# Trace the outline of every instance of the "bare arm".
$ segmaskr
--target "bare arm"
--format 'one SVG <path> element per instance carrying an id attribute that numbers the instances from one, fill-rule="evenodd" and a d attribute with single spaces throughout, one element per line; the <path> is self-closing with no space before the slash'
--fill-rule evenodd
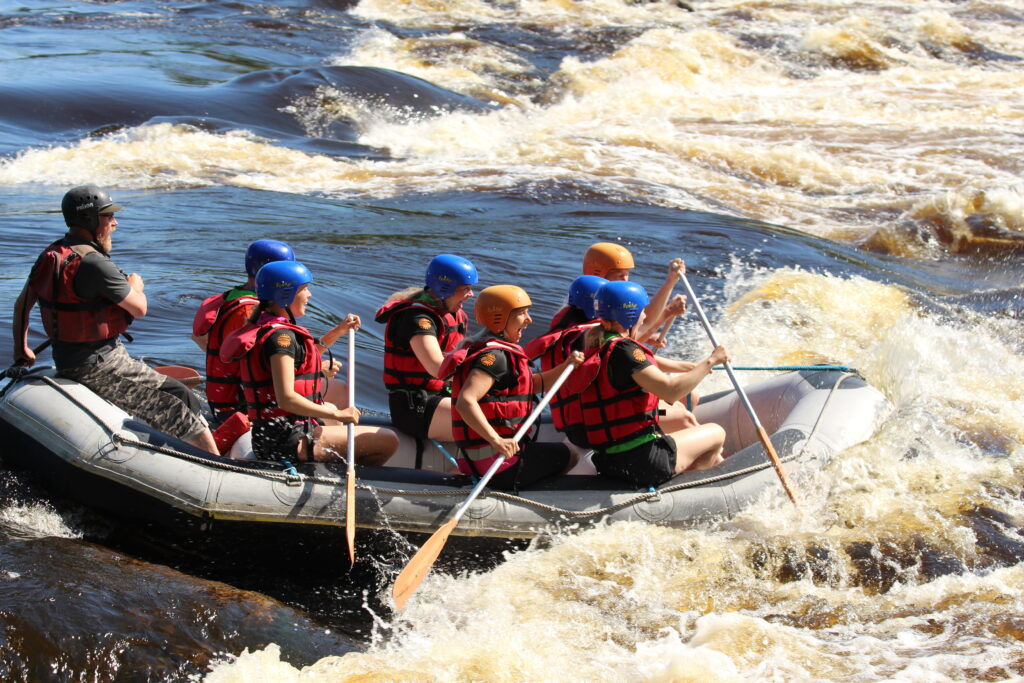
<path id="1" fill-rule="evenodd" d="M 275 353 L 270 360 L 270 364 L 277 404 L 283 411 L 302 416 L 336 420 L 342 423 L 357 423 L 361 412 L 355 407 L 340 409 L 327 405 L 316 404 L 295 391 L 294 359 L 289 355 L 281 353 Z"/>
<path id="2" fill-rule="evenodd" d="M 662 317 L 665 307 L 674 288 L 679 279 L 679 268 L 685 269 L 684 262 L 679 258 L 671 260 L 668 266 L 668 271 L 664 282 L 645 308 L 646 319 L 638 333 L 636 338 L 642 340 L 646 339 L 656 331 L 664 321 Z"/>
<path id="3" fill-rule="evenodd" d="M 144 293 L 144 282 L 141 276 L 135 273 L 132 273 L 126 276 L 131 289 L 127 296 L 121 301 L 116 304 L 136 318 L 144 317 L 148 311 L 148 303 L 146 295 Z"/>
<path id="4" fill-rule="evenodd" d="M 203 351 L 206 351 L 208 346 L 208 335 L 192 335 L 191 338 L 194 343 Z"/>
<path id="5" fill-rule="evenodd" d="M 657 396 L 668 403 L 675 403 L 693 391 L 704 377 L 711 373 L 712 366 L 730 359 L 728 352 L 724 347 L 718 346 L 708 358 L 696 364 L 688 371 L 671 376 L 665 374 L 661 369 L 654 365 L 648 366 L 639 371 L 633 373 L 632 377 L 641 388 Z"/>
<path id="6" fill-rule="evenodd" d="M 491 375 L 479 369 L 472 369 L 460 391 L 456 405 L 459 414 L 471 429 L 479 434 L 496 450 L 508 457 L 515 455 L 519 451 L 519 446 L 515 441 L 501 437 L 488 422 L 480 406 L 479 402 L 493 386 L 495 381 Z"/>
<path id="7" fill-rule="evenodd" d="M 440 367 L 444 359 L 444 355 L 440 347 L 438 339 L 435 335 L 419 334 L 410 338 L 410 345 L 417 359 L 430 374 L 436 378 L 438 375 Z"/>
<path id="8" fill-rule="evenodd" d="M 26 283 L 18 297 L 14 307 L 12 330 L 14 343 L 13 356 L 15 363 L 31 366 L 35 361 L 35 354 L 28 344 L 28 319 L 32 309 L 35 305 L 37 300 L 36 294 Z"/>
<path id="9" fill-rule="evenodd" d="M 658 365 L 663 371 L 671 373 L 682 373 L 687 372 L 695 368 L 698 364 L 692 362 L 666 358 L 658 356 L 656 358 Z"/>
<path id="10" fill-rule="evenodd" d="M 354 314 L 347 314 L 342 321 L 320 337 L 317 343 L 321 348 L 326 349 L 333 345 L 337 340 L 351 329 L 358 331 L 361 326 L 361 320 L 359 316 Z"/>

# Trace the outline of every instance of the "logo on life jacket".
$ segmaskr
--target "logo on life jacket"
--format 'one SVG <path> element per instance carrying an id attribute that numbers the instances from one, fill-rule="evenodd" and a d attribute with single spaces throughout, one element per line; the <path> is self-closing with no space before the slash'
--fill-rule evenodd
<path id="1" fill-rule="evenodd" d="M 491 366 L 495 363 L 496 359 L 495 355 L 492 353 L 488 353 L 480 356 L 480 364 L 487 366 Z"/>
<path id="2" fill-rule="evenodd" d="M 417 324 L 418 324 L 419 328 L 426 330 L 431 328 L 433 325 L 429 319 L 420 317 Z"/>
<path id="3" fill-rule="evenodd" d="M 646 358 L 646 354 L 639 348 L 634 348 L 632 355 L 633 359 L 638 362 L 643 362 Z"/>
<path id="4" fill-rule="evenodd" d="M 287 333 L 281 333 L 275 337 L 275 342 L 279 347 L 286 348 L 291 345 L 291 338 Z"/>

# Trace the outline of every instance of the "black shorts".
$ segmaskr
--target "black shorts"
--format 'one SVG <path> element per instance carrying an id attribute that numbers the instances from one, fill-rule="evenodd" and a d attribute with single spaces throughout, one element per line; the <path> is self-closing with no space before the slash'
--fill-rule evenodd
<path id="1" fill-rule="evenodd" d="M 286 418 L 277 418 L 270 420 L 255 420 L 252 425 L 252 449 L 258 459 L 280 461 L 287 460 L 293 462 L 299 460 L 298 451 L 301 440 L 307 436 L 307 422 L 292 422 Z"/>
<path id="2" fill-rule="evenodd" d="M 674 439 L 662 434 L 658 438 L 633 449 L 619 453 L 594 452 L 592 462 L 600 474 L 624 480 L 637 489 L 646 488 L 662 484 L 675 476 L 676 456 L 676 445 Z"/>
<path id="3" fill-rule="evenodd" d="M 529 442 L 519 452 L 517 461 L 510 467 L 494 475 L 487 485 L 491 488 L 509 491 L 517 491 L 547 477 L 559 474 L 565 470 L 571 457 L 569 448 L 564 443 L 542 442 Z"/>
<path id="4" fill-rule="evenodd" d="M 389 407 L 392 425 L 397 429 L 415 438 L 423 439 L 427 438 L 431 421 L 439 403 L 448 396 L 440 394 L 434 394 L 421 391 L 393 391 L 389 393 Z"/>

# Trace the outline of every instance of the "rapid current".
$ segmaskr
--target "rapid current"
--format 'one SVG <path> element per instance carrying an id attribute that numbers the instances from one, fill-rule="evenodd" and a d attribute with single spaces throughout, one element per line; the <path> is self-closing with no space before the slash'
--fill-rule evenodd
<path id="1" fill-rule="evenodd" d="M 192 313 L 203 298 L 241 280 L 244 247 L 261 236 L 287 240 L 316 276 L 308 326 L 316 332 L 350 311 L 363 317 L 357 352 L 357 404 L 369 411 L 387 410 L 380 374 L 383 329 L 371 316 L 391 292 L 419 282 L 431 256 L 447 251 L 473 259 L 485 285 L 518 283 L 534 298 L 534 336 L 557 308 L 592 241 L 620 241 L 638 259 L 634 280 L 655 289 L 672 257 L 684 257 L 697 293 L 738 366 L 828 362 L 853 366 L 895 406 L 876 435 L 797 483 L 807 515 L 800 518 L 779 487 L 731 520 L 680 531 L 646 524 L 612 524 L 506 549 L 433 572 L 400 615 L 389 609 L 388 588 L 401 564 L 372 549 L 351 573 L 295 561 L 270 573 L 255 564 L 224 571 L 124 536 L 93 512 L 49 494 L 22 472 L 0 469 L 0 677 L 6 680 L 869 681 L 1020 680 L 1024 675 L 1024 295 L 1024 0 L 936 0 L 832 2 L 558 0 L 284 0 L 274 5 L 240 0 L 116 0 L 88 2 L 0 0 L 0 296 L 11 307 L 36 255 L 64 230 L 58 203 L 68 187 L 89 182 L 106 187 L 124 208 L 114 240 L 114 261 L 145 278 L 150 314 L 135 323 L 131 353 L 161 363 L 203 366 L 189 335 Z M 674 327 L 667 354 L 697 360 L 711 348 L 693 314 Z M 725 373 L 714 374 L 707 391 L 729 387 Z"/>

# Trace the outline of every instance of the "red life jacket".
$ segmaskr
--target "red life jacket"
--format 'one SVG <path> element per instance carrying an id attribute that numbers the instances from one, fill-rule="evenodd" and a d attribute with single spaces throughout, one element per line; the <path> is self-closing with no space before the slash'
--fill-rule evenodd
<path id="1" fill-rule="evenodd" d="M 530 359 L 539 359 L 541 371 L 546 372 L 556 367 L 565 361 L 573 351 L 573 346 L 589 329 L 599 326 L 600 322 L 589 322 L 550 332 L 531 341 L 524 349 Z M 576 440 L 570 432 L 572 428 L 582 426 L 583 418 L 579 402 L 567 382 L 563 384 L 550 403 L 552 422 L 556 429 L 564 433 L 570 434 L 570 439 L 576 444 Z"/>
<path id="2" fill-rule="evenodd" d="M 239 327 L 231 324 L 246 319 L 259 302 L 254 293 L 240 286 L 220 294 L 209 297 L 201 304 L 193 320 L 193 334 L 197 336 L 207 335 L 206 368 L 206 393 L 211 409 L 217 412 L 233 412 L 244 408 L 246 401 L 240 385 L 238 362 L 225 362 L 220 359 L 220 350 L 228 334 Z M 234 291 L 243 293 L 232 300 L 227 299 Z"/>
<path id="3" fill-rule="evenodd" d="M 238 362 L 241 383 L 247 406 L 247 415 L 251 421 L 268 420 L 277 417 L 286 417 L 296 422 L 305 421 L 309 418 L 288 413 L 278 406 L 274 389 L 272 372 L 263 355 L 263 347 L 275 332 L 287 329 L 295 332 L 305 351 L 303 364 L 295 369 L 295 391 L 304 397 L 318 404 L 322 404 L 322 362 L 313 337 L 304 327 L 290 322 L 285 317 L 263 314 L 256 323 L 248 323 L 228 336 L 221 347 L 220 358 L 226 362 Z"/>
<path id="4" fill-rule="evenodd" d="M 128 312 L 116 304 L 102 297 L 87 299 L 78 296 L 74 291 L 73 282 L 84 257 L 90 253 L 103 253 L 88 244 L 69 245 L 66 237 L 48 246 L 37 259 L 28 284 L 37 297 L 45 331 L 52 341 L 74 343 L 96 342 L 114 338 L 127 330 L 133 318 Z"/>
<path id="5" fill-rule="evenodd" d="M 611 384 L 608 365 L 613 349 L 628 337 L 618 336 L 610 339 L 597 349 L 589 349 L 586 353 L 586 359 L 566 383 L 571 385 L 570 390 L 578 395 L 577 399 L 585 428 L 581 434 L 587 447 L 600 451 L 621 444 L 658 428 L 659 420 L 659 399 L 655 394 L 648 392 L 637 385 L 625 390 L 618 390 Z M 653 352 L 642 344 L 636 343 L 652 364 L 657 365 Z"/>
<path id="6" fill-rule="evenodd" d="M 479 405 L 488 422 L 501 437 L 512 438 L 534 408 L 535 398 L 532 393 L 533 381 L 528 358 L 519 345 L 493 337 L 472 344 L 450 355 L 443 366 L 448 371 L 456 364 L 453 382 L 453 395 L 456 399 L 471 370 L 474 359 L 488 352 L 507 352 L 511 360 L 510 369 L 513 378 L 511 387 L 497 391 L 493 389 L 480 399 Z M 481 475 L 489 468 L 497 456 L 484 456 L 478 453 L 480 449 L 490 444 L 463 420 L 457 409 L 457 400 L 452 401 L 452 424 L 454 440 L 460 447 L 459 469 L 466 475 Z M 499 472 L 511 466 L 519 459 L 514 455 L 503 462 Z"/>
<path id="7" fill-rule="evenodd" d="M 384 337 L 383 381 L 389 391 L 404 389 L 422 389 L 432 393 L 441 393 L 447 391 L 447 382 L 431 375 L 417 358 L 411 347 L 400 347 L 395 345 L 392 336 L 392 322 L 399 312 L 414 309 L 427 313 L 434 321 L 439 333 L 438 340 L 442 353 L 447 354 L 454 350 L 465 336 L 469 317 L 461 308 L 454 314 L 442 308 L 432 306 L 420 301 L 406 299 L 388 302 L 376 312 L 375 321 L 387 324 Z"/>

